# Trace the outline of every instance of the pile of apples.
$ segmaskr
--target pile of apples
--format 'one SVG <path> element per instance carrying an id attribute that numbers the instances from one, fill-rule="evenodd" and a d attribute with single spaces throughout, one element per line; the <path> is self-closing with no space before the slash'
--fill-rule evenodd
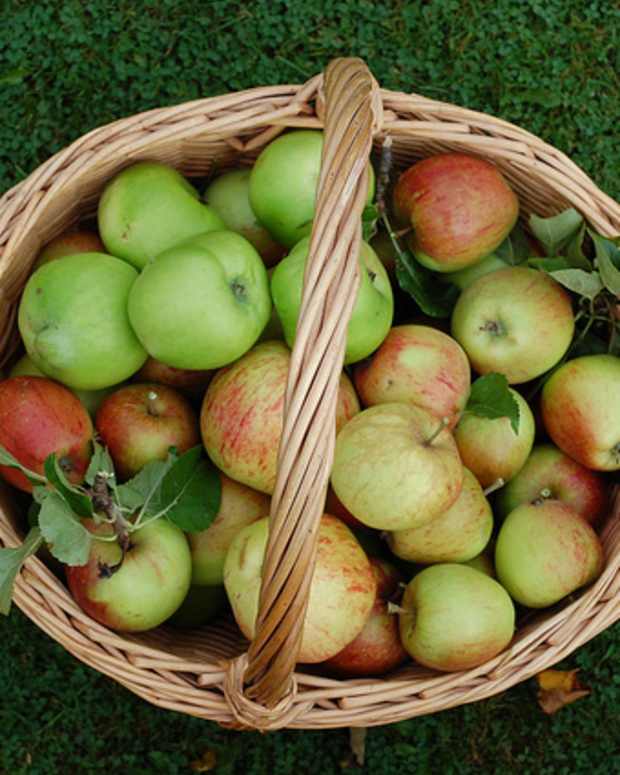
<path id="1" fill-rule="evenodd" d="M 298 660 L 340 675 L 383 675 L 409 659 L 442 671 L 468 669 L 493 657 L 510 644 L 520 612 L 551 606 L 597 578 L 603 568 L 603 549 L 594 528 L 609 507 L 609 472 L 620 470 L 620 358 L 610 353 L 568 357 L 575 332 L 575 298 L 548 273 L 524 264 L 510 266 L 496 251 L 516 227 L 520 202 L 498 169 L 487 161 L 460 153 L 445 153 L 419 161 L 399 176 L 391 192 L 391 207 L 381 201 L 382 226 L 360 249 L 361 284 L 349 326 L 337 408 L 335 454 Z M 265 147 L 252 168 L 225 172 L 209 182 L 202 196 L 178 171 L 157 162 L 133 163 L 107 184 L 98 206 L 98 232 L 74 231 L 60 236 L 42 251 L 23 292 L 17 320 L 25 351 L 0 387 L 0 476 L 27 494 L 38 483 L 58 490 L 94 539 L 84 563 L 64 562 L 60 568 L 77 603 L 96 620 L 119 631 L 142 631 L 165 623 L 198 627 L 230 608 L 243 635 L 253 638 L 283 418 L 284 392 L 299 312 L 323 144 L 322 132 L 300 130 L 285 133 Z M 112 518 L 117 488 L 143 487 L 155 462 L 198 449 L 217 469 L 212 514 L 195 530 L 183 530 L 162 511 L 144 522 Z M 401 248 L 441 288 L 455 292 L 450 320 L 425 316 L 403 289 Z M 47 543 L 48 559 L 71 556 L 71 534 L 66 522 Z M 84 519 L 74 496 L 91 498 L 93 517 Z M 371 168 L 368 204 L 374 200 L 376 181 Z M 546 374 L 540 397 L 534 381 Z M 532 256 L 541 249 L 530 237 Z M 58 468 L 46 463 L 54 453 Z"/>

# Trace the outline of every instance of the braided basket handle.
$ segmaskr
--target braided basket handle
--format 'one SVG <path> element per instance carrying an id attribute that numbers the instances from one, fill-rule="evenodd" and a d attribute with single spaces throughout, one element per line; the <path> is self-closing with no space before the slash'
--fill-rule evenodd
<path id="1" fill-rule="evenodd" d="M 268 544 L 263 569 L 255 637 L 248 651 L 248 666 L 245 674 L 246 696 L 262 706 L 273 707 L 290 691 L 302 634 L 316 552 L 317 539 L 334 452 L 336 407 L 344 357 L 347 329 L 360 281 L 358 256 L 361 242 L 361 218 L 368 190 L 368 161 L 372 146 L 373 126 L 379 125 L 380 107 L 378 87 L 365 64 L 359 59 L 336 59 L 326 69 L 324 79 L 325 113 L 322 159 L 315 214 L 305 274 L 301 309 L 288 377 L 284 411 L 284 426 L 279 449 L 277 479 L 272 501 Z"/>

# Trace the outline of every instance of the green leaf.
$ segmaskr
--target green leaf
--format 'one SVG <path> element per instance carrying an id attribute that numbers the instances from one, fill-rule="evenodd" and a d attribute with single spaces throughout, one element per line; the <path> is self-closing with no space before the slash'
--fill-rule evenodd
<path id="1" fill-rule="evenodd" d="M 32 484 L 37 484 L 45 482 L 45 477 L 25 467 L 7 450 L 0 444 L 0 465 L 18 469 L 25 475 Z"/>
<path id="2" fill-rule="evenodd" d="M 4 72 L 0 77 L 0 85 L 10 86 L 11 85 L 16 85 L 22 82 L 27 77 L 30 75 L 30 71 L 24 68 L 20 68 L 18 67 Z"/>
<path id="3" fill-rule="evenodd" d="M 570 290 L 589 299 L 594 299 L 604 287 L 597 272 L 588 272 L 581 269 L 572 269 L 563 269 L 556 271 L 550 271 L 549 274 L 559 283 Z"/>
<path id="4" fill-rule="evenodd" d="M 93 441 L 93 453 L 85 476 L 85 480 L 88 484 L 93 485 L 97 474 L 102 473 L 112 476 L 115 475 L 114 465 L 107 449 L 96 441 Z"/>
<path id="5" fill-rule="evenodd" d="M 366 205 L 362 214 L 362 238 L 365 242 L 369 242 L 372 237 L 377 233 L 377 224 L 379 216 L 379 212 L 376 204 L 371 204 Z"/>
<path id="6" fill-rule="evenodd" d="M 529 221 L 530 229 L 534 235 L 544 247 L 549 256 L 556 256 L 578 232 L 583 223 L 583 218 L 574 208 L 570 208 L 553 217 L 542 218 L 531 214 Z"/>
<path id="7" fill-rule="evenodd" d="M 21 546 L 16 548 L 0 548 L 0 614 L 9 615 L 15 579 L 24 561 L 38 550 L 43 541 L 40 529 L 36 527 L 32 527 Z"/>
<path id="8" fill-rule="evenodd" d="M 184 531 L 195 532 L 207 529 L 216 517 L 221 504 L 221 487 L 220 478 L 215 468 L 208 460 L 198 459 L 195 463 L 192 459 L 184 460 L 185 456 L 181 456 L 162 481 L 162 507 L 168 509 L 166 513 L 167 518 Z"/>
<path id="9" fill-rule="evenodd" d="M 155 460 L 145 465 L 136 476 L 116 489 L 120 504 L 124 508 L 135 511 L 148 503 L 145 514 L 153 514 L 160 511 L 160 491 L 162 480 L 177 458 L 176 453 L 170 453 L 165 461 Z"/>
<path id="10" fill-rule="evenodd" d="M 542 270 L 548 273 L 561 270 L 570 269 L 571 267 L 569 261 L 564 257 L 555 257 L 551 258 L 530 258 L 528 261 L 528 265 L 534 268 Z"/>
<path id="11" fill-rule="evenodd" d="M 421 265 L 409 251 L 401 251 L 396 260 L 396 277 L 401 288 L 412 296 L 416 303 L 424 313 L 432 317 L 445 318 L 449 317 L 459 294 L 459 289 L 453 285 L 439 283 L 433 273 Z"/>
<path id="12" fill-rule="evenodd" d="M 51 492 L 43 501 L 39 515 L 39 525 L 43 536 L 47 543 L 53 556 L 60 561 L 69 565 L 83 565 L 87 562 L 91 545 L 91 534 L 76 517 L 69 506 L 59 493 Z"/>
<path id="13" fill-rule="evenodd" d="M 473 384 L 465 412 L 489 419 L 496 419 L 504 417 L 509 417 L 514 434 L 518 434 L 520 417 L 519 405 L 510 391 L 505 375 L 498 373 L 490 373 L 477 379 Z"/>
<path id="14" fill-rule="evenodd" d="M 70 507 L 77 515 L 84 517 L 91 517 L 93 513 L 92 499 L 79 488 L 71 484 L 67 479 L 59 464 L 57 456 L 53 453 L 46 458 L 44 465 L 44 470 L 48 481 L 59 492 Z"/>
<path id="15" fill-rule="evenodd" d="M 525 232 L 521 226 L 517 224 L 512 231 L 494 252 L 500 258 L 507 264 L 513 266 L 519 265 L 531 256 L 532 250 L 526 236 Z"/>
<path id="16" fill-rule="evenodd" d="M 620 296 L 620 249 L 610 240 L 604 238 L 597 234 L 590 231 L 595 247 L 597 266 L 603 285 L 616 296 Z"/>
<path id="17" fill-rule="evenodd" d="M 575 236 L 569 242 L 564 251 L 570 267 L 575 268 L 579 268 L 588 271 L 592 271 L 592 263 L 586 256 L 583 249 L 584 241 L 587 231 L 585 221 Z"/>

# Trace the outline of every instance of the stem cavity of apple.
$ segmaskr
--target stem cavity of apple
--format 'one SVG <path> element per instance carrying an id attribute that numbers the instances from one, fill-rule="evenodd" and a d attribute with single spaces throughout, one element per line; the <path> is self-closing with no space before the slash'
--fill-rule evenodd
<path id="1" fill-rule="evenodd" d="M 486 497 L 497 490 L 504 486 L 505 480 L 501 477 L 500 477 L 482 491 Z"/>
<path id="2" fill-rule="evenodd" d="M 430 446 L 437 438 L 442 432 L 446 428 L 450 421 L 450 417 L 443 417 L 441 420 L 439 425 L 429 438 L 424 441 L 425 446 Z"/>

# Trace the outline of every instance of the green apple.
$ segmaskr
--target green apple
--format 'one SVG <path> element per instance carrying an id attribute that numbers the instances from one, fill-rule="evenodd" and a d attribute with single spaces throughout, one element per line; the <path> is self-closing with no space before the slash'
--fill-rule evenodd
<path id="1" fill-rule="evenodd" d="M 508 417 L 490 419 L 465 412 L 454 431 L 454 437 L 464 466 L 470 469 L 484 488 L 488 487 L 499 479 L 508 482 L 521 470 L 531 452 L 535 436 L 535 422 L 531 409 L 523 397 L 515 389 L 509 389 L 519 408 L 519 420 L 518 433 L 515 434 Z"/>
<path id="2" fill-rule="evenodd" d="M 240 169 L 227 172 L 216 178 L 206 189 L 204 195 L 204 200 L 220 217 L 225 224 L 225 228 L 238 233 L 245 237 L 258 251 L 267 267 L 274 265 L 282 258 L 286 251 L 284 247 L 275 242 L 265 227 L 259 223 L 249 201 L 249 185 L 251 169 Z"/>
<path id="3" fill-rule="evenodd" d="M 545 427 L 554 443 L 568 455 L 588 468 L 603 471 L 620 471 L 620 358 L 610 354 L 598 354 L 576 358 L 567 362 L 557 369 L 544 385 L 541 402 L 542 416 Z"/>
<path id="4" fill-rule="evenodd" d="M 478 278 L 497 270 L 506 268 L 508 264 L 495 254 L 490 254 L 479 262 L 458 271 L 446 273 L 442 274 L 442 279 L 451 282 L 462 290 L 466 288 Z"/>
<path id="5" fill-rule="evenodd" d="M 218 214 L 208 206 L 200 202 L 198 193 L 184 177 L 172 167 L 156 162 L 138 162 L 118 173 L 106 187 L 99 201 L 98 220 L 100 235 L 109 253 L 125 260 L 140 269 L 161 252 L 191 237 L 202 233 L 225 228 L 224 223 Z"/>
<path id="6" fill-rule="evenodd" d="M 461 564 L 468 566 L 493 578 L 496 576 L 493 561 L 492 554 L 489 554 L 489 550 L 485 548 L 485 550 L 470 560 L 465 561 Z"/>
<path id="7" fill-rule="evenodd" d="M 388 543 L 392 552 L 402 559 L 423 564 L 443 562 L 462 562 L 472 559 L 484 549 L 490 539 L 493 528 L 493 516 L 491 508 L 477 480 L 468 469 L 464 468 L 462 489 L 457 499 L 448 510 L 435 517 L 432 521 L 415 528 L 396 531 L 388 534 Z"/>
<path id="8" fill-rule="evenodd" d="M 495 549 L 495 565 L 498 579 L 515 601 L 532 608 L 543 608 L 554 604 L 569 594 L 596 579 L 602 570 L 604 557 L 601 544 L 592 527 L 570 507 L 559 501 L 547 500 L 539 505 L 526 504 L 518 507 L 509 514 L 500 530 Z"/>
<path id="9" fill-rule="evenodd" d="M 348 327 L 345 360 L 346 364 L 357 362 L 371 354 L 387 336 L 392 322 L 394 305 L 392 289 L 388 275 L 383 265 L 369 245 L 362 243 L 360 254 L 361 281 L 356 300 Z M 280 262 L 275 269 L 271 281 L 271 290 L 274 304 L 283 327 L 287 343 L 292 347 L 295 339 L 297 323 L 301 306 L 304 275 L 310 239 L 305 237 L 296 245 L 289 255 Z"/>
<path id="10" fill-rule="evenodd" d="M 416 575 L 406 588 L 401 605 L 404 610 L 400 615 L 400 633 L 403 644 L 411 656 L 422 665 L 442 671 L 466 670 L 484 663 L 500 653 L 512 640 L 515 624 L 515 609 L 509 595 L 498 582 L 478 570 L 459 564 L 439 564 L 427 568 Z"/>
<path id="11" fill-rule="evenodd" d="M 574 319 L 570 296 L 556 281 L 544 272 L 524 267 L 510 267 L 489 273 L 472 282 L 460 295 L 452 314 L 452 334 L 466 351 L 474 370 L 481 374 L 492 372 L 504 373 L 510 384 L 519 384 L 531 380 L 552 368 L 566 352 L 571 342 L 574 329 Z"/>
<path id="12" fill-rule="evenodd" d="M 244 238 L 230 231 L 213 231 L 192 238 L 164 252 L 146 266 L 136 281 L 129 296 L 128 311 L 132 326 L 149 355 L 165 364 L 176 368 L 201 370 L 219 368 L 239 358 L 255 343 L 269 320 L 271 305 L 266 269 L 254 247 Z"/>
<path id="13" fill-rule="evenodd" d="M 191 586 L 182 604 L 167 621 L 167 624 L 180 629 L 193 629 L 204 625 L 210 622 L 223 612 L 227 606 L 227 597 L 223 585 L 217 586 Z"/>
<path id="14" fill-rule="evenodd" d="M 383 530 L 399 530 L 417 527 L 431 521 L 452 506 L 460 493 L 463 479 L 463 469 L 452 434 L 430 413 L 416 406 L 396 403 L 388 403 L 371 407 L 354 416 L 337 435 L 331 482 L 336 495 L 350 513 L 367 526 Z"/>
<path id="15" fill-rule="evenodd" d="M 258 219 L 278 242 L 291 249 L 300 239 L 310 234 L 314 216 L 323 145 L 323 132 L 318 130 L 293 130 L 275 139 L 262 150 L 251 171 L 249 193 L 251 206 Z M 374 195 L 374 174 L 370 163 L 368 167 L 370 180 L 367 202 L 371 202 Z"/>
<path id="16" fill-rule="evenodd" d="M 138 275 L 135 269 L 120 259 L 101 253 L 86 253 L 66 256 L 44 264 L 30 276 L 21 299 L 18 317 L 19 329 L 27 352 L 36 366 L 48 376 L 74 389 L 97 390 L 115 385 L 129 377 L 141 367 L 148 356 L 132 329 L 127 312 L 127 303 L 131 289 Z"/>

